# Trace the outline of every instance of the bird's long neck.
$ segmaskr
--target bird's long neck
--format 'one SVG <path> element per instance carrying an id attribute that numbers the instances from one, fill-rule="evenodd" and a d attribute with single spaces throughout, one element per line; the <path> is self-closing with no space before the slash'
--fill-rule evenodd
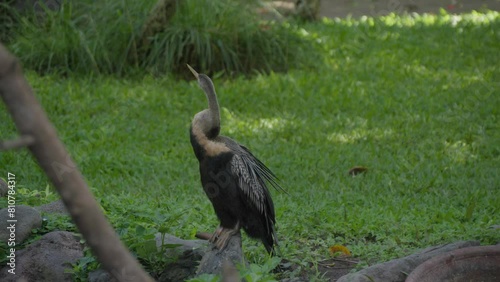
<path id="1" fill-rule="evenodd" d="M 193 132 L 199 141 L 206 139 L 210 140 L 214 139 L 219 135 L 220 129 L 220 112 L 218 103 L 216 95 L 213 88 L 208 90 L 210 91 L 205 91 L 208 102 L 208 108 L 202 111 L 195 115 L 192 125 Z"/>
<path id="2" fill-rule="evenodd" d="M 210 127 L 212 127 L 211 130 L 217 130 L 217 135 L 218 135 L 220 128 L 220 113 L 219 106 L 216 94 L 214 89 L 211 90 L 213 91 L 209 91 L 206 95 L 208 100 L 208 104 L 209 108 L 208 107 L 211 123 Z"/>

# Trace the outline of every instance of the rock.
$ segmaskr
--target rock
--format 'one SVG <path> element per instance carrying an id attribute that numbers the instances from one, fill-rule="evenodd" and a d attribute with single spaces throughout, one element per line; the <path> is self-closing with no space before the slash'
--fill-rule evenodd
<path id="1" fill-rule="evenodd" d="M 7 272 L 11 268 L 8 266 L 0 270 L 0 281 L 72 281 L 72 274 L 66 271 L 71 268 L 70 264 L 75 263 L 84 256 L 83 247 L 78 237 L 74 233 L 63 231 L 56 231 L 44 235 L 38 240 L 24 249 L 18 251 L 16 254 L 15 276 Z"/>
<path id="2" fill-rule="evenodd" d="M 180 245 L 176 247 L 170 247 L 166 248 L 165 255 L 170 258 L 176 258 L 183 255 L 198 257 L 201 259 L 205 254 L 207 252 L 208 242 L 203 240 L 184 240 L 169 234 L 165 234 L 162 243 L 162 237 L 159 232 L 155 237 L 157 247 L 160 251 L 162 244 L 169 245 L 169 246 Z"/>
<path id="3" fill-rule="evenodd" d="M 117 280 L 108 272 L 102 269 L 99 269 L 90 273 L 89 272 L 88 281 L 91 282 L 116 282 Z"/>
<path id="4" fill-rule="evenodd" d="M 234 264 L 244 262 L 241 246 L 241 236 L 239 233 L 231 238 L 226 248 L 221 252 L 214 246 L 208 246 L 208 242 L 204 240 L 184 240 L 168 234 L 164 234 L 163 241 L 161 234 L 158 233 L 155 238 L 157 248 L 160 249 L 163 244 L 168 245 L 165 249 L 165 256 L 173 262 L 166 266 L 165 270 L 158 275 L 158 281 L 163 282 L 167 282 L 184 281 L 197 275 L 206 274 L 223 274 L 229 278 L 234 276 Z M 104 270 L 98 270 L 89 274 L 88 280 L 91 282 L 115 281 L 109 273 Z"/>
<path id="5" fill-rule="evenodd" d="M 184 281 L 190 278 L 194 277 L 198 263 L 206 253 L 208 248 L 208 243 L 203 240 L 184 240 L 169 234 L 165 234 L 162 242 L 162 236 L 159 232 L 155 237 L 156 245 L 159 251 L 161 250 L 162 244 L 167 245 L 165 248 L 165 257 L 172 262 L 167 265 L 164 271 L 162 271 L 159 275 L 158 281 L 162 282 L 177 281 Z M 101 269 L 90 273 L 88 279 L 89 282 L 100 282 L 117 281 L 106 271 Z"/>
<path id="6" fill-rule="evenodd" d="M 6 228 L 15 224 L 15 241 L 17 245 L 21 244 L 23 241 L 31 235 L 31 231 L 32 229 L 40 227 L 42 223 L 42 218 L 39 212 L 35 209 L 28 206 L 20 205 L 15 207 L 14 217 L 10 217 L 11 212 L 6 208 L 0 210 L 0 241 L 7 242 L 11 234 L 10 230 Z M 17 220 L 17 222 L 7 222 L 7 220 Z"/>
<path id="7" fill-rule="evenodd" d="M 404 282 L 406 278 L 406 275 L 413 271 L 417 266 L 429 259 L 437 255 L 457 249 L 473 246 L 479 246 L 479 241 L 460 241 L 454 243 L 441 245 L 427 248 L 418 253 L 402 258 L 397 259 L 369 267 L 357 272 L 343 276 L 336 282 L 366 282 L 375 281 L 398 282 Z"/>
<path id="8" fill-rule="evenodd" d="M 476 246 L 458 249 L 434 257 L 421 264 L 407 276 L 406 282 L 423 282 L 446 281 L 500 281 L 500 246 L 489 245 L 491 246 Z"/>
<path id="9" fill-rule="evenodd" d="M 159 275 L 158 282 L 169 282 L 184 281 L 195 276 L 198 263 L 200 259 L 193 256 L 183 256 L 176 261 L 167 265 L 166 269 Z"/>
<path id="10" fill-rule="evenodd" d="M 1 178 L 0 179 L 0 197 L 3 197 L 7 195 L 9 188 L 8 190 L 8 185 L 6 181 Z"/>
<path id="11" fill-rule="evenodd" d="M 220 251 L 213 245 L 209 251 L 204 255 L 197 270 L 196 275 L 207 274 L 221 274 L 226 263 L 229 262 L 234 265 L 239 264 L 246 264 L 242 251 L 241 236 L 240 231 L 238 233 L 232 236 L 229 241 L 228 244 L 224 250 Z"/>
<path id="12" fill-rule="evenodd" d="M 237 269 L 234 265 L 234 264 L 228 261 L 224 261 L 223 266 L 221 278 L 221 282 L 232 282 L 241 281 L 239 275 L 239 273 Z"/>
<path id="13" fill-rule="evenodd" d="M 198 263 L 206 253 L 208 249 L 208 242 L 201 240 L 184 240 L 168 234 L 165 234 L 163 240 L 163 244 L 169 245 L 165 252 L 165 256 L 173 261 L 173 263 L 168 264 L 166 268 L 159 276 L 158 281 L 162 282 L 177 281 L 185 281 L 186 279 L 194 277 Z M 156 244 L 158 249 L 160 249 L 162 244 L 162 237 L 161 234 L 156 234 Z M 173 245 L 180 245 L 174 248 Z"/>
<path id="14" fill-rule="evenodd" d="M 42 212 L 51 213 L 68 214 L 68 213 L 64 204 L 62 201 L 63 200 L 58 200 L 51 203 L 35 207 L 38 211 Z"/>

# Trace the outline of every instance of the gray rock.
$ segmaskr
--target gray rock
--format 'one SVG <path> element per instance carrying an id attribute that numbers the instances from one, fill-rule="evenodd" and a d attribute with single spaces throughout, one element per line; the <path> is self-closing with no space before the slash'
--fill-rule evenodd
<path id="1" fill-rule="evenodd" d="M 196 273 L 196 269 L 200 258 L 196 259 L 196 257 L 192 256 L 183 256 L 176 261 L 172 263 L 168 264 L 164 271 L 159 275 L 158 282 L 169 282 L 184 281 L 194 277 Z"/>
<path id="2" fill-rule="evenodd" d="M 225 263 L 224 261 L 221 278 L 221 282 L 237 282 L 241 281 L 240 276 L 239 278 L 239 273 L 237 269 L 234 265 L 234 264 L 228 261 L 226 261 Z"/>
<path id="3" fill-rule="evenodd" d="M 230 279 L 239 273 L 234 268 L 235 264 L 245 262 L 242 251 L 241 244 L 241 234 L 234 235 L 230 240 L 227 247 L 223 251 L 219 251 L 215 246 L 209 246 L 208 242 L 204 240 L 184 240 L 168 234 L 163 237 L 158 233 L 156 236 L 156 245 L 159 251 L 163 243 L 165 250 L 165 257 L 172 261 L 166 266 L 165 270 L 158 274 L 158 281 L 163 282 L 169 282 L 184 281 L 197 275 L 206 274 L 221 274 Z M 89 274 L 88 280 L 91 282 L 115 281 L 109 273 L 104 270 L 98 270 Z M 232 280 L 223 280 L 227 282 Z"/>
<path id="4" fill-rule="evenodd" d="M 246 264 L 242 250 L 241 237 L 240 231 L 237 234 L 232 236 L 229 241 L 227 246 L 224 250 L 220 251 L 214 246 L 204 255 L 197 270 L 196 275 L 207 274 L 222 274 L 225 265 L 227 266 L 227 262 L 234 265 L 239 264 Z"/>
<path id="5" fill-rule="evenodd" d="M 68 212 L 62 200 L 58 200 L 51 203 L 35 207 L 38 211 L 42 212 L 51 213 L 68 214 Z"/>
<path id="6" fill-rule="evenodd" d="M 336 282 L 369 282 L 373 281 L 396 282 L 404 282 L 407 275 L 415 269 L 419 265 L 425 261 L 437 255 L 457 249 L 473 246 L 479 246 L 479 241 L 460 241 L 454 243 L 436 246 L 427 248 L 418 253 L 402 258 L 397 259 L 369 267 L 357 272 L 343 276 Z"/>
<path id="7" fill-rule="evenodd" d="M 79 239 L 74 233 L 63 231 L 56 231 L 44 235 L 37 241 L 22 250 L 20 250 L 16 253 L 15 270 L 15 276 L 7 271 L 11 268 L 8 266 L 0 270 L 0 281 L 17 281 L 21 280 L 30 281 L 72 281 L 72 273 L 65 273 L 71 268 L 70 264 L 77 262 L 84 255 L 83 250 L 83 246 L 80 244 Z"/>
<path id="8" fill-rule="evenodd" d="M 89 272 L 88 281 L 91 282 L 116 282 L 117 280 L 108 272 L 102 269 L 99 269 L 90 273 Z"/>
<path id="9" fill-rule="evenodd" d="M 163 282 L 185 281 L 187 279 L 195 276 L 198 263 L 206 253 L 208 250 L 208 242 L 201 240 L 184 240 L 168 234 L 164 234 L 163 243 L 169 247 L 165 249 L 165 256 L 172 261 L 159 276 L 158 281 Z M 162 245 L 162 238 L 161 234 L 156 234 L 156 244 L 159 250 Z"/>
<path id="10" fill-rule="evenodd" d="M 157 249 L 160 250 L 163 244 L 169 246 L 168 248 L 165 248 L 165 255 L 169 258 L 177 258 L 184 255 L 198 257 L 201 259 L 205 254 L 207 252 L 208 242 L 203 240 L 184 240 L 169 234 L 165 234 L 162 243 L 162 237 L 159 232 L 155 237 Z M 174 245 L 179 245 L 175 248 Z"/>
<path id="11" fill-rule="evenodd" d="M 155 237 L 156 245 L 159 251 L 164 244 L 165 251 L 164 255 L 167 260 L 171 261 L 159 275 L 158 281 L 162 282 L 177 281 L 184 281 L 192 277 L 194 277 L 198 263 L 206 253 L 208 249 L 208 243 L 203 240 L 184 240 L 166 233 L 163 238 L 159 232 Z M 101 269 L 90 273 L 88 278 L 89 282 L 98 282 L 117 281 L 106 271 Z"/>
<path id="12" fill-rule="evenodd" d="M 6 181 L 1 178 L 0 179 L 0 197 L 3 197 L 7 195 L 9 188 L 8 190 L 8 185 Z"/>
<path id="13" fill-rule="evenodd" d="M 39 212 L 35 209 L 28 206 L 20 205 L 15 207 L 14 217 L 10 217 L 11 212 L 6 208 L 0 210 L 0 241 L 7 242 L 12 234 L 10 230 L 14 229 L 6 229 L 13 226 L 15 229 L 15 239 L 16 245 L 18 245 L 31 235 L 32 229 L 40 227 L 42 223 L 42 218 Z M 17 220 L 17 222 L 7 222 L 7 220 Z"/>

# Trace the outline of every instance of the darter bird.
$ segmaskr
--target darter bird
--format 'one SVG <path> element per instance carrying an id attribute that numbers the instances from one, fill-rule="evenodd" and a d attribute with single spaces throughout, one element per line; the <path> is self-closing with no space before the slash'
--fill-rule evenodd
<path id="1" fill-rule="evenodd" d="M 275 228 L 275 214 L 273 202 L 266 183 L 271 184 L 274 188 L 284 191 L 282 187 L 278 184 L 276 176 L 244 146 L 227 137 L 219 135 L 220 131 L 220 112 L 214 85 L 210 78 L 204 74 L 198 74 L 192 67 L 187 65 L 196 78 L 200 87 L 205 93 L 208 100 L 208 108 L 195 115 L 190 128 L 190 139 L 195 155 L 199 162 L 199 166 L 202 186 L 211 203 L 220 222 L 219 226 L 209 240 L 221 251 L 225 248 L 231 236 L 238 233 L 241 227 L 251 237 L 261 240 L 268 253 L 275 254 L 278 243 Z"/>

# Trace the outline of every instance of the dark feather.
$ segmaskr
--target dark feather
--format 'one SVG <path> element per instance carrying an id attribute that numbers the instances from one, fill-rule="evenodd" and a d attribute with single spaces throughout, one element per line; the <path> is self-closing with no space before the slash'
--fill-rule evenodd
<path id="1" fill-rule="evenodd" d="M 288 194 L 281 186 L 278 182 L 279 180 L 275 174 L 263 163 L 250 152 L 245 146 L 241 145 L 239 145 L 245 152 L 249 157 L 249 158 L 254 165 L 252 166 L 253 168 L 262 179 L 264 179 L 270 183 L 276 190 L 281 191 L 287 194 Z"/>
<path id="2" fill-rule="evenodd" d="M 227 146 L 230 147 L 234 155 L 231 161 L 231 165 L 230 169 L 235 178 L 238 179 L 238 187 L 246 197 L 246 201 L 250 202 L 258 211 L 264 219 L 266 231 L 266 238 L 261 238 L 269 253 L 274 251 L 273 244 L 278 245 L 274 227 L 275 219 L 274 205 L 265 181 L 270 183 L 275 189 L 284 191 L 282 187 L 278 184 L 277 178 L 272 171 L 268 168 L 245 147 L 226 137 L 220 137 Z"/>

